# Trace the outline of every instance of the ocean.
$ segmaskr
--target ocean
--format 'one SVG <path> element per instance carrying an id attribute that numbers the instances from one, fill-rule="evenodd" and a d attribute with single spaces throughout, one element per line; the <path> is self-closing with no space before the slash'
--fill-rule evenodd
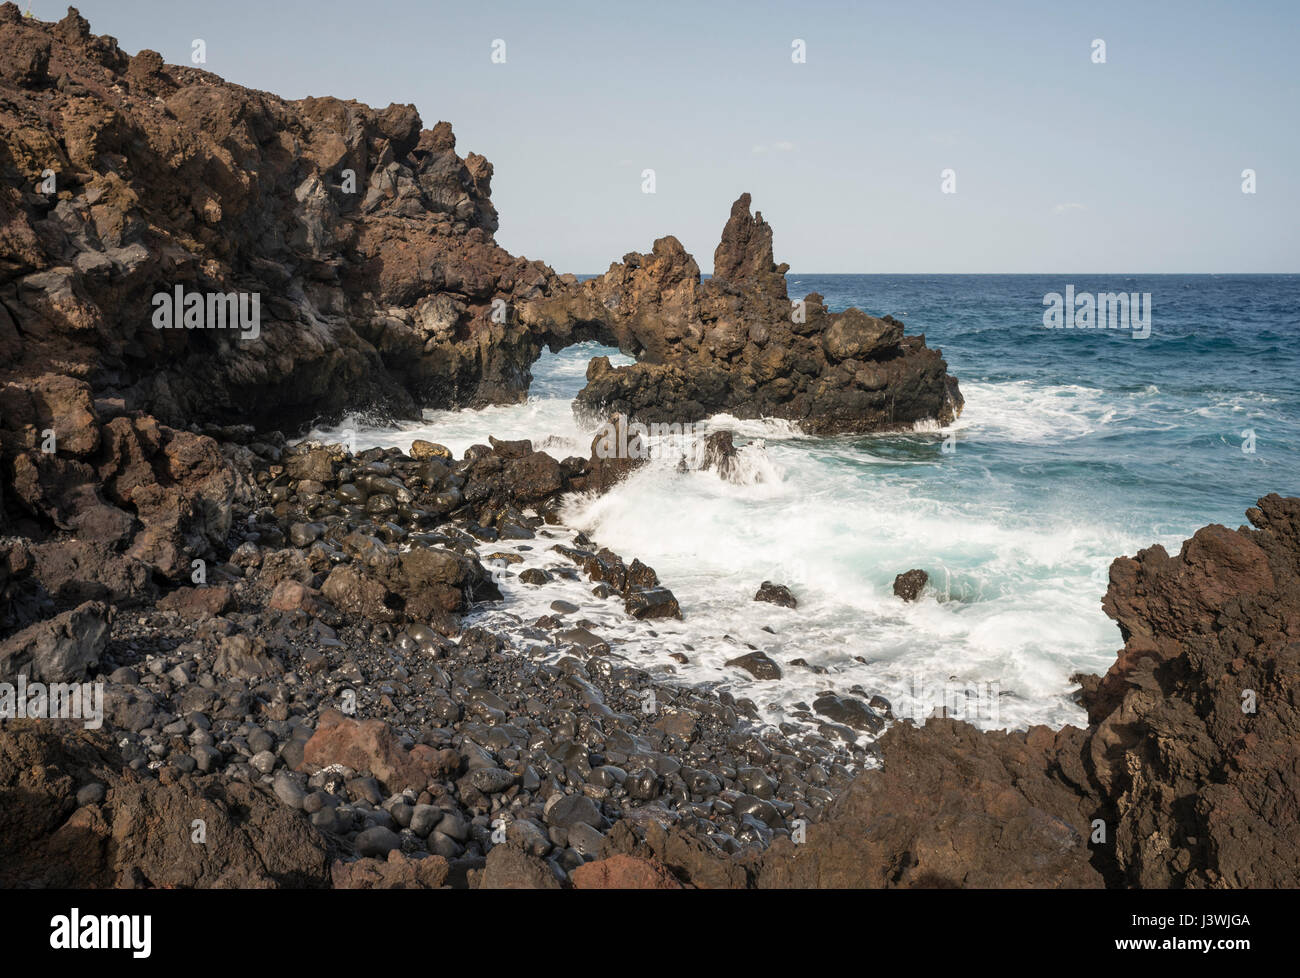
<path id="1" fill-rule="evenodd" d="M 560 582 L 538 588 L 505 578 L 505 603 L 483 606 L 475 615 L 498 626 L 523 628 L 560 597 L 582 604 L 581 616 L 620 653 L 655 671 L 753 698 L 764 720 L 798 722 L 819 691 L 886 696 L 898 716 L 926 716 L 938 705 L 987 729 L 1086 722 L 1071 694 L 1073 673 L 1106 671 L 1123 641 L 1100 607 L 1110 560 L 1157 543 L 1172 551 L 1205 523 L 1243 524 L 1245 509 L 1266 493 L 1300 494 L 1300 275 L 787 275 L 792 297 L 819 291 L 833 310 L 855 305 L 877 316 L 891 313 L 942 350 L 967 404 L 951 428 L 872 436 L 808 437 L 786 422 L 710 418 L 706 429 L 731 428 L 742 448 L 742 470 L 730 481 L 711 471 L 678 471 L 676 459 L 689 445 L 664 445 L 660 457 L 601 498 L 572 498 L 564 508 L 565 535 L 580 530 L 622 555 L 651 564 L 682 605 L 683 622 L 633 623 L 615 600 L 595 600 L 586 583 Z M 459 452 L 488 437 L 527 438 L 558 457 L 589 454 L 593 431 L 577 423 L 570 407 L 592 355 L 629 363 L 615 351 L 585 343 L 539 360 L 527 403 L 475 411 L 430 412 L 423 423 L 376 429 L 349 420 L 360 448 L 430 439 Z M 1150 294 L 1150 336 L 1126 329 L 1045 329 L 1045 295 L 1075 293 Z M 783 666 L 782 680 L 760 682 L 724 662 L 759 647 Z M 913 567 L 927 570 L 931 583 L 919 601 L 906 605 L 891 593 L 894 576 Z M 787 585 L 800 601 L 793 610 L 751 600 L 764 579 Z M 562 562 L 544 546 L 534 546 L 514 569 Z M 338 428 L 311 433 L 328 439 Z"/>

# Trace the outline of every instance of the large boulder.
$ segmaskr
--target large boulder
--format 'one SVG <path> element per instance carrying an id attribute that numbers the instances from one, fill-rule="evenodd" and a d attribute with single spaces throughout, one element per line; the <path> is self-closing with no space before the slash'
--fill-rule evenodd
<path id="1" fill-rule="evenodd" d="M 80 681 L 88 669 L 97 665 L 108 640 L 109 614 L 107 606 L 101 602 L 87 602 L 50 620 L 33 624 L 0 643 L 0 676 L 11 677 L 25 674 L 29 680 L 51 683 Z"/>
<path id="2" fill-rule="evenodd" d="M 335 764 L 340 764 L 358 771 L 367 771 L 394 793 L 410 787 L 422 791 L 434 776 L 444 770 L 443 761 L 432 748 L 417 744 L 410 752 L 401 747 L 391 727 L 381 719 L 357 720 L 344 716 L 336 710 L 328 710 L 321 717 L 316 730 L 305 746 L 301 768 L 312 771 Z"/>

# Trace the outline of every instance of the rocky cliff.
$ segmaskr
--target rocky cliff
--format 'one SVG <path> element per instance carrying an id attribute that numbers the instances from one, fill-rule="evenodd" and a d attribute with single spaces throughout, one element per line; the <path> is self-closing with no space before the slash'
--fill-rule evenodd
<path id="1" fill-rule="evenodd" d="M 332 97 L 289 101 L 231 84 L 196 67 L 168 65 L 150 49 L 128 56 L 110 36 L 96 36 L 75 9 L 55 25 L 26 18 L 9 2 L 0 8 L 0 380 L 53 371 L 88 382 L 96 395 L 176 426 L 213 420 L 287 429 L 352 408 L 406 416 L 423 407 L 461 407 L 521 400 L 540 349 L 596 337 L 646 361 L 621 372 L 595 365 L 584 405 L 684 423 L 716 410 L 799 419 L 815 430 L 866 430 L 953 417 L 962 402 L 940 356 L 892 322 L 852 311 L 832 317 L 814 295 L 792 312 L 766 223 L 750 216 L 748 194 L 735 203 L 715 259 L 716 276 L 707 283 L 675 238 L 660 239 L 651 255 L 631 255 L 585 287 L 538 262 L 512 256 L 496 244 L 497 215 L 490 198 L 493 165 L 476 153 L 459 156 L 449 123 L 425 129 L 413 105 L 391 105 L 382 111 Z M 259 296 L 257 337 L 227 329 L 154 329 L 155 296 L 179 294 Z"/>
<path id="2" fill-rule="evenodd" d="M 89 383 L 97 396 L 172 424 L 242 421 L 286 429 L 349 407 L 409 415 L 419 406 L 447 407 L 522 399 L 538 346 L 508 312 L 517 302 L 545 295 L 563 285 L 546 265 L 507 254 L 493 239 L 498 217 L 490 199 L 492 165 L 480 155 L 459 156 L 449 123 L 425 130 L 413 105 L 392 105 L 382 111 L 334 98 L 283 99 L 230 84 L 195 67 L 166 65 L 153 50 L 128 56 L 111 37 L 96 37 L 74 9 L 56 25 L 24 18 L 11 2 L 0 6 L 0 357 L 3 379 L 55 372 Z M 155 329 L 153 296 L 184 292 L 260 295 L 260 331 L 254 340 L 229 329 Z"/>

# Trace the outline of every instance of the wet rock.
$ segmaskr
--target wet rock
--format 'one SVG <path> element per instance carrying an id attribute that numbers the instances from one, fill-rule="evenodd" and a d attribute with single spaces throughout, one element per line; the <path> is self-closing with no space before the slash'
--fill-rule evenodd
<path id="1" fill-rule="evenodd" d="M 556 639 L 559 643 L 577 646 L 589 655 L 602 655 L 610 653 L 610 645 L 605 641 L 586 628 L 579 627 L 561 631 L 556 635 Z"/>
<path id="2" fill-rule="evenodd" d="M 786 586 L 773 583 L 769 581 L 763 581 L 753 600 L 771 603 L 788 608 L 796 608 L 798 603 L 795 597 Z"/>
<path id="3" fill-rule="evenodd" d="M 547 824 L 567 829 L 580 823 L 599 829 L 606 823 L 599 808 L 593 800 L 583 795 L 568 795 L 560 798 L 546 811 Z"/>
<path id="4" fill-rule="evenodd" d="M 471 772 L 467 777 L 470 783 L 476 788 L 486 794 L 493 794 L 503 791 L 515 783 L 515 776 L 509 772 L 499 768 L 481 768 Z"/>
<path id="5" fill-rule="evenodd" d="M 750 673 L 756 680 L 774 680 L 782 678 L 782 671 L 777 663 L 761 651 L 755 651 L 727 661 L 726 665 L 739 667 Z"/>
<path id="6" fill-rule="evenodd" d="M 877 733 L 885 727 L 885 719 L 864 702 L 852 697 L 842 697 L 831 694 L 825 694 L 814 699 L 813 710 L 837 723 L 845 724 L 855 730 L 871 733 Z"/>
<path id="7" fill-rule="evenodd" d="M 898 575 L 893 584 L 893 591 L 895 595 L 905 601 L 915 601 L 928 582 L 928 574 L 924 570 L 914 569 Z"/>
<path id="8" fill-rule="evenodd" d="M 669 589 L 661 587 L 647 589 L 635 590 L 627 594 L 625 601 L 625 609 L 632 617 L 642 620 L 672 618 L 681 619 L 682 615 L 677 600 Z"/>
<path id="9" fill-rule="evenodd" d="M 420 460 L 434 459 L 445 462 L 453 460 L 452 452 L 444 446 L 423 440 L 417 439 L 412 442 L 410 453 L 412 458 Z"/>

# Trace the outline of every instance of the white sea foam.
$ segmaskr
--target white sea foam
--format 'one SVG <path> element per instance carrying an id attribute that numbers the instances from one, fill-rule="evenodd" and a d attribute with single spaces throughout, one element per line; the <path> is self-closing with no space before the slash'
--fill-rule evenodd
<path id="1" fill-rule="evenodd" d="M 617 599 L 596 600 L 587 582 L 563 581 L 535 588 L 517 581 L 518 570 L 565 564 L 544 539 L 526 542 L 504 585 L 505 606 L 484 606 L 479 615 L 503 628 L 547 614 L 556 597 L 575 602 L 621 655 L 684 681 L 717 683 L 758 703 L 764 719 L 777 723 L 827 689 L 884 694 L 900 716 L 911 712 L 918 676 L 925 682 L 996 683 L 1001 691 L 998 716 L 980 725 L 1014 728 L 1037 723 L 1083 723 L 1084 713 L 1069 697 L 1073 672 L 1106 670 L 1122 642 L 1117 629 L 1099 610 L 1110 559 L 1156 541 L 1125 528 L 1097 507 L 1025 505 L 1022 492 L 976 472 L 959 485 L 946 477 L 935 452 L 898 458 L 862 450 L 860 440 L 811 438 L 787 422 L 717 417 L 700 426 L 703 432 L 730 428 L 742 450 L 739 475 L 726 481 L 714 471 L 679 471 L 675 461 L 691 444 L 688 436 L 602 496 L 568 499 L 558 541 L 584 530 L 600 544 L 653 566 L 683 606 L 684 622 L 637 623 L 628 618 Z M 1138 398 L 1117 399 L 1085 386 L 963 382 L 967 409 L 952 427 L 967 458 L 978 459 L 977 446 L 1080 438 L 1138 414 Z M 440 442 L 458 453 L 488 437 L 526 438 L 555 455 L 589 455 L 592 433 L 574 418 L 568 397 L 548 396 L 515 406 L 429 414 L 422 423 L 381 430 L 356 428 L 357 446 L 408 446 L 414 437 Z M 760 683 L 725 662 L 747 652 L 750 645 L 768 652 L 785 670 L 781 681 Z M 893 576 L 914 566 L 928 570 L 932 584 L 917 603 L 907 604 L 892 595 Z M 800 600 L 796 611 L 752 600 L 763 580 L 786 584 Z M 685 651 L 689 664 L 677 664 L 668 653 Z M 788 664 L 800 658 L 827 674 Z M 483 553 L 520 546 L 500 541 Z M 939 441 L 935 432 L 901 436 Z"/>

